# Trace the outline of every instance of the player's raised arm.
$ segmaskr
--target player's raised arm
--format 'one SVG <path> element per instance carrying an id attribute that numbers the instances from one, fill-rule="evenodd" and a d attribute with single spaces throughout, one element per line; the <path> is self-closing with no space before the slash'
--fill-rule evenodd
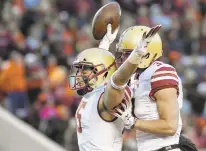
<path id="1" fill-rule="evenodd" d="M 143 35 L 142 34 L 142 39 L 137 39 L 137 43 L 136 47 L 129 56 L 126 60 L 113 75 L 111 78 L 111 84 L 113 84 L 119 88 L 120 88 L 126 84 L 129 80 L 134 72 L 135 72 L 138 67 L 138 65 L 142 62 L 144 62 L 144 58 L 148 59 L 146 58 L 150 57 L 148 56 L 147 47 L 148 45 L 151 41 L 153 37 L 158 31 L 161 27 L 161 25 L 156 25 L 158 26 L 152 27 L 150 31 L 146 33 L 145 31 Z"/>
<path id="2" fill-rule="evenodd" d="M 125 87 L 126 87 L 129 80 L 138 67 L 138 65 L 145 60 L 143 59 L 148 57 L 147 50 L 147 46 L 151 41 L 151 40 L 161 27 L 160 25 L 153 27 L 150 31 L 146 33 L 146 32 L 142 35 L 141 39 L 137 39 L 137 45 L 136 47 L 129 56 L 126 60 L 112 76 L 109 81 L 106 88 L 105 87 L 105 92 L 103 98 L 105 107 L 109 110 L 109 109 L 113 109 L 116 105 L 121 103 L 125 96 Z"/>

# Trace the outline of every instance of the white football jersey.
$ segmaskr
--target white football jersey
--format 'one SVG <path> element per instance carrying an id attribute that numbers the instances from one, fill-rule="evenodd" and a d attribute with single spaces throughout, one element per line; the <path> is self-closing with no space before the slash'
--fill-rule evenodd
<path id="1" fill-rule="evenodd" d="M 153 94 L 160 89 L 168 87 L 174 87 L 178 89 L 178 102 L 180 110 L 182 108 L 183 94 L 182 89 L 182 85 L 181 81 L 176 72 L 175 68 L 170 65 L 164 63 L 159 61 L 156 61 L 144 71 L 140 74 L 138 81 L 137 83 L 137 80 L 131 80 L 134 81 L 136 86 L 132 86 L 132 87 L 135 91 L 134 92 L 135 101 L 134 106 L 134 113 L 137 118 L 143 120 L 155 120 L 159 119 L 159 115 L 158 113 L 156 101 L 155 102 L 152 98 Z M 179 113 L 179 117 L 178 128 L 175 135 L 173 136 L 162 136 L 149 133 L 146 133 L 138 130 L 136 135 L 138 151 L 149 151 L 159 149 L 166 146 L 176 144 L 180 143 L 179 142 L 179 138 L 182 127 L 182 121 Z"/>
<path id="2" fill-rule="evenodd" d="M 113 121 L 109 122 L 106 121 L 101 118 L 99 114 L 97 106 L 100 98 L 103 93 L 104 93 L 105 85 L 101 85 L 88 94 L 85 95 L 82 100 L 76 112 L 77 129 L 78 143 L 80 151 L 121 151 L 122 147 L 122 136 L 124 125 L 121 119 L 117 119 Z M 130 91 L 131 92 L 128 88 L 129 92 Z"/>

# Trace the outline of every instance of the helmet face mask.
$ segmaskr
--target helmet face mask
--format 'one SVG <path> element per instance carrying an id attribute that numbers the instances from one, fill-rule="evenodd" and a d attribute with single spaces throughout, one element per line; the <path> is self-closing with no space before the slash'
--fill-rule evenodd
<path id="1" fill-rule="evenodd" d="M 86 87 L 90 87 L 94 85 L 95 85 L 96 80 L 98 79 L 98 75 L 102 74 L 104 73 L 102 72 L 107 70 L 103 64 L 93 65 L 92 63 L 88 62 L 80 62 L 73 65 L 74 68 L 77 68 L 76 75 L 74 76 L 70 76 L 71 82 L 70 80 L 71 88 L 77 90 L 82 89 Z M 102 68 L 101 69 L 98 73 L 98 68 Z"/>
<path id="2" fill-rule="evenodd" d="M 117 67 L 120 67 L 129 56 L 130 55 L 132 51 L 124 51 L 122 52 L 116 52 L 116 59 L 115 60 Z"/>
<path id="3" fill-rule="evenodd" d="M 77 71 L 75 71 L 76 76 L 70 76 L 70 85 L 71 89 L 77 90 L 81 89 L 85 89 L 84 88 L 89 86 L 89 82 L 91 77 L 93 77 L 95 73 L 94 71 L 94 67 L 91 63 L 89 66 L 87 62 L 87 64 L 83 63 L 79 63 L 72 65 L 74 66 L 72 67 L 77 69 Z"/>
<path id="4" fill-rule="evenodd" d="M 96 48 L 97 50 L 93 51 L 94 48 L 81 53 L 80 54 L 74 62 L 72 67 L 76 69 L 75 74 L 74 76 L 70 76 L 70 85 L 71 89 L 76 90 L 79 95 L 84 95 L 89 92 L 90 92 L 110 77 L 111 75 L 116 69 L 114 57 L 111 53 L 108 53 L 108 51 Z"/>

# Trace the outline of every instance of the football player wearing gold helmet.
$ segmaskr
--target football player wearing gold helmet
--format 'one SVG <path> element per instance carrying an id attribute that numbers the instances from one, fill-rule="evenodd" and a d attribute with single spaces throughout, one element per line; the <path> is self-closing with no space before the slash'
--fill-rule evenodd
<path id="1" fill-rule="evenodd" d="M 121 35 L 118 43 L 116 46 L 116 52 L 121 54 L 119 58 L 116 58 L 117 63 L 121 63 L 122 64 L 125 60 L 127 58 L 137 45 L 137 41 L 141 41 L 143 33 L 145 32 L 149 32 L 151 28 L 144 26 L 134 26 L 125 30 Z M 159 34 L 155 34 L 150 43 L 148 44 L 147 49 L 147 55 L 145 59 L 139 64 L 138 65 L 138 69 L 144 69 L 148 67 L 152 62 L 158 59 L 162 56 L 163 53 L 162 48 L 162 42 L 160 37 Z"/>
<path id="2" fill-rule="evenodd" d="M 79 95 L 83 96 L 81 103 L 80 103 L 75 116 L 76 117 L 77 129 L 78 143 L 80 151 L 121 151 L 122 145 L 122 135 L 124 124 L 122 120 L 118 118 L 111 114 L 112 110 L 106 110 L 104 104 L 105 99 L 106 101 L 105 90 L 108 87 L 107 82 L 111 76 L 116 70 L 115 58 L 113 54 L 107 50 L 99 48 L 91 48 L 83 51 L 78 55 L 73 63 L 73 66 L 76 70 L 75 75 L 70 77 L 70 84 L 71 88 L 76 90 Z M 123 101 L 130 101 L 132 94 L 128 86 L 126 87 L 123 94 L 117 99 L 121 98 L 121 102 L 117 102 L 115 97 L 110 102 L 109 108 L 113 109 L 119 104 Z M 114 89 L 111 86 L 110 89 Z"/>
<path id="3" fill-rule="evenodd" d="M 114 96 L 121 96 L 123 93 L 126 85 L 130 79 L 135 74 L 137 74 L 136 78 L 137 82 L 134 89 L 134 116 L 132 113 L 132 107 L 131 103 L 123 104 L 122 102 L 122 108 L 116 109 L 116 113 L 112 114 L 123 120 L 126 129 L 135 128 L 138 132 L 136 136 L 137 140 L 137 146 L 139 151 L 148 151 L 157 150 L 155 151 L 169 150 L 180 151 L 178 143 L 179 143 L 179 138 L 182 127 L 182 122 L 180 114 L 180 110 L 182 106 L 182 83 L 176 72 L 175 68 L 158 60 L 162 55 L 162 42 L 160 37 L 157 33 L 161 26 L 159 25 L 152 28 L 141 26 L 136 26 L 128 28 L 121 36 L 117 45 L 117 51 L 121 53 L 120 57 L 116 59 L 118 65 L 121 64 L 119 68 L 114 73 L 110 79 L 108 85 L 116 89 L 116 92 L 105 89 L 105 96 L 110 96 L 112 92 Z M 104 105 L 109 108 L 111 98 L 107 98 Z M 103 42 L 104 44 L 100 47 L 109 47 L 109 43 Z M 136 73 L 137 69 L 141 69 L 140 72 Z"/>

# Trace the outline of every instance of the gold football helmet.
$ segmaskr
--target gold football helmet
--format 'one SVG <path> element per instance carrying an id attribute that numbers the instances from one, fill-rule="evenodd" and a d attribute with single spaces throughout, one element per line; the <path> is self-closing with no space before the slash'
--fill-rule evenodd
<path id="1" fill-rule="evenodd" d="M 117 63 L 121 63 L 126 60 L 126 59 L 136 46 L 138 40 L 141 40 L 144 32 L 148 32 L 151 28 L 144 26 L 133 26 L 124 31 L 120 37 L 119 42 L 117 45 L 117 54 L 118 52 L 121 56 L 115 60 L 117 60 Z M 149 43 L 147 48 L 148 54 L 147 58 L 139 64 L 138 68 L 146 68 L 155 60 L 162 56 L 162 42 L 160 37 L 157 33 L 153 38 L 151 42 Z"/>
<path id="2" fill-rule="evenodd" d="M 78 70 L 74 73 L 77 75 L 73 76 L 70 76 L 70 85 L 71 89 L 77 90 L 78 95 L 83 95 L 91 91 L 98 86 L 109 79 L 116 69 L 115 59 L 114 55 L 110 52 L 104 49 L 96 48 L 91 48 L 85 50 L 79 54 L 73 63 L 73 67 L 77 69 Z"/>

